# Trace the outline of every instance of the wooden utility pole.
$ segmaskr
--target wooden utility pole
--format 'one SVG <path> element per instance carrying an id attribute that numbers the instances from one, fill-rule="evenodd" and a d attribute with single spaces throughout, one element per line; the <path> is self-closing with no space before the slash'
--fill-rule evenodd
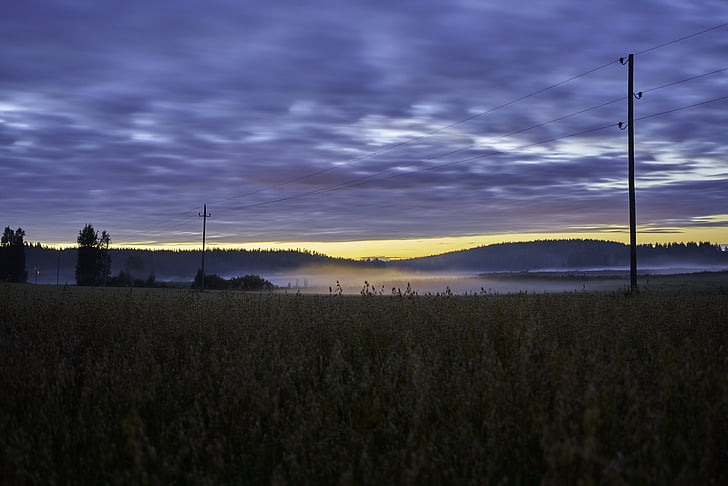
<path id="1" fill-rule="evenodd" d="M 202 250 L 201 273 L 201 291 L 205 291 L 205 250 L 206 228 L 206 219 L 212 215 L 208 214 L 206 208 L 206 203 L 203 206 L 203 213 L 198 213 L 199 216 L 203 218 L 203 229 Z"/>
<path id="2" fill-rule="evenodd" d="M 638 291 L 637 282 L 637 261 L 636 257 L 637 253 L 636 238 L 636 209 L 634 176 L 635 172 L 634 147 L 634 98 L 639 99 L 642 95 L 641 91 L 635 95 L 634 88 L 634 54 L 629 54 L 627 61 L 628 67 L 628 120 L 627 124 L 628 134 L 628 165 L 629 214 L 630 222 L 630 287 L 632 295 Z M 620 58 L 620 63 L 625 64 L 624 58 Z"/>

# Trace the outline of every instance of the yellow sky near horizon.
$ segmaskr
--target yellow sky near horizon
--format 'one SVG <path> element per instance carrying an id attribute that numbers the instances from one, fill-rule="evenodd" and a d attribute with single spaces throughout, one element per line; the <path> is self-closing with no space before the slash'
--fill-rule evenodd
<path id="1" fill-rule="evenodd" d="M 597 239 L 629 243 L 629 233 L 620 228 L 612 231 L 591 232 L 537 233 L 522 233 L 441 237 L 408 239 L 345 241 L 328 242 L 322 241 L 282 241 L 260 242 L 218 242 L 211 238 L 206 242 L 206 249 L 289 250 L 307 250 L 335 257 L 355 259 L 375 258 L 390 259 L 412 258 L 438 254 L 498 243 L 562 239 Z M 728 227 L 706 227 L 647 229 L 638 229 L 637 244 L 683 242 L 701 242 L 706 241 L 716 244 L 728 244 Z M 201 242 L 163 243 L 112 241 L 112 247 L 166 250 L 174 249 L 197 250 L 201 249 Z M 49 246 L 60 247 L 74 247 L 76 243 L 50 243 Z"/>

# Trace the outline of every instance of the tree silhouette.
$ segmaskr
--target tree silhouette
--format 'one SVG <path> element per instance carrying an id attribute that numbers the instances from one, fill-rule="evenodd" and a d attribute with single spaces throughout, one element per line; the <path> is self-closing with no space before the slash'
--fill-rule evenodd
<path id="1" fill-rule="evenodd" d="M 111 239 L 110 235 L 104 230 L 100 236 L 91 224 L 87 224 L 79 233 L 77 240 L 78 244 L 78 256 L 75 275 L 77 284 L 82 286 L 101 285 L 105 284 L 106 280 L 110 273 L 111 260 L 108 250 Z"/>
<path id="2" fill-rule="evenodd" d="M 25 269 L 26 256 L 25 258 L 25 244 L 24 240 L 25 232 L 20 228 L 14 231 L 9 227 L 5 227 L 0 243 L 0 281 L 18 282 L 22 283 L 27 281 L 27 272 Z"/>

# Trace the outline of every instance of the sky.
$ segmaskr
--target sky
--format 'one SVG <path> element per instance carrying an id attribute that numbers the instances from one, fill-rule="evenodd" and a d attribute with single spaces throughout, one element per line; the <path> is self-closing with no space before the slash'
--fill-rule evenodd
<path id="1" fill-rule="evenodd" d="M 0 118 L 1 226 L 23 227 L 28 241 L 53 245 L 72 244 L 85 223 L 110 233 L 114 246 L 200 247 L 204 221 L 207 247 L 303 248 L 336 256 L 394 258 L 430 254 L 498 242 L 551 238 L 595 238 L 626 242 L 629 238 L 627 132 L 616 125 L 627 120 L 627 68 L 618 59 L 634 55 L 634 90 L 644 94 L 634 102 L 637 243 L 677 241 L 728 243 L 728 9 L 724 0 L 620 0 L 587 2 L 570 0 L 316 1 L 173 0 L 137 1 L 34 0 L 6 3 L 0 16 Z M 200 218 L 205 204 L 210 218 Z"/>

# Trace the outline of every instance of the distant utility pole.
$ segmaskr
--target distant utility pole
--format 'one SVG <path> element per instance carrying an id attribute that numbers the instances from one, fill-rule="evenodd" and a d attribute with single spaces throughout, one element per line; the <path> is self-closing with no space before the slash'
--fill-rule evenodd
<path id="1" fill-rule="evenodd" d="M 206 219 L 212 215 L 208 214 L 206 208 L 206 203 L 203 206 L 203 213 L 198 213 L 199 216 L 203 218 L 203 228 L 202 251 L 201 274 L 201 291 L 205 291 L 205 250 L 206 228 Z"/>
<path id="2" fill-rule="evenodd" d="M 638 291 L 637 282 L 637 269 L 636 256 L 637 252 L 636 241 L 636 213 L 635 190 L 634 175 L 635 171 L 634 148 L 634 99 L 640 99 L 643 92 L 635 93 L 633 80 L 634 74 L 634 54 L 629 54 L 627 60 L 620 58 L 621 65 L 628 64 L 628 119 L 627 123 L 628 135 L 628 150 L 629 166 L 628 170 L 629 188 L 630 242 L 630 285 L 631 293 L 634 294 Z M 619 126 L 623 130 L 623 125 L 620 121 Z"/>

